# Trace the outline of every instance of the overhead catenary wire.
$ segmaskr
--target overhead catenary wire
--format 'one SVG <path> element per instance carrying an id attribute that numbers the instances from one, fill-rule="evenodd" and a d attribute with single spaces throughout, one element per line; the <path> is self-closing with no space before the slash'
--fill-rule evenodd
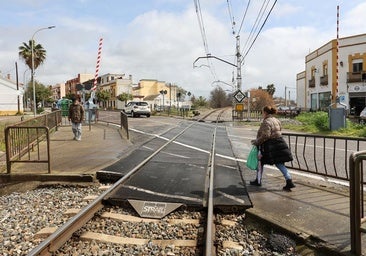
<path id="1" fill-rule="evenodd" d="M 243 58 L 241 59 L 244 60 L 246 56 L 247 56 L 255 42 L 263 28 L 268 19 L 268 18 L 277 2 L 277 0 L 275 0 L 273 4 L 264 21 L 256 36 L 249 47 L 245 53 L 246 54 L 242 54 Z M 244 62 L 243 60 L 242 64 L 242 66 Z"/>
<path id="2" fill-rule="evenodd" d="M 234 16 L 232 14 L 231 8 L 232 9 L 231 5 L 230 0 L 227 0 L 228 12 L 231 24 L 232 30 L 232 32 L 235 36 L 235 24 L 236 26 Z"/>
<path id="3" fill-rule="evenodd" d="M 244 50 L 248 48 L 253 40 L 255 33 L 258 31 L 259 25 L 268 6 L 268 4 L 270 0 L 264 0 L 258 13 L 254 23 L 253 24 L 251 30 L 243 47 L 242 54 L 243 56 Z"/>
<path id="4" fill-rule="evenodd" d="M 204 49 L 206 56 L 210 55 L 205 28 L 204 24 L 203 19 L 201 8 L 199 0 L 194 0 L 195 8 L 197 16 L 200 29 L 201 35 L 203 41 Z M 215 69 L 210 59 L 207 59 L 207 63 L 214 80 L 218 80 L 217 77 Z"/>
<path id="5" fill-rule="evenodd" d="M 208 47 L 206 34 L 204 26 L 202 14 L 200 5 L 199 0 L 194 0 L 195 7 L 198 20 L 200 30 L 203 42 L 204 48 L 206 55 L 210 53 L 209 52 Z"/>
<path id="6" fill-rule="evenodd" d="M 244 23 L 249 13 L 249 8 L 252 2 L 249 0 L 246 5 L 239 29 L 238 29 L 236 35 L 235 26 L 236 26 L 235 17 L 232 6 L 232 0 L 227 0 L 227 7 L 230 20 L 231 24 L 231 31 L 235 36 L 237 40 L 237 50 L 235 54 L 235 58 L 241 57 L 241 59 L 236 66 L 242 65 L 241 66 L 245 63 L 245 59 L 248 54 L 251 50 L 269 17 L 273 9 L 277 2 L 277 0 L 275 0 L 271 8 L 267 13 L 271 0 L 263 0 L 263 2 L 255 20 L 255 21 L 244 46 L 241 50 L 240 47 L 240 43 L 238 44 L 239 39 L 243 29 Z M 201 34 L 203 42 L 206 55 L 207 56 L 211 55 L 208 45 L 201 7 L 199 0 L 194 0 L 195 7 L 196 11 Z M 211 72 L 216 81 L 218 80 L 216 74 L 211 58 L 207 58 L 207 62 Z"/>
<path id="7" fill-rule="evenodd" d="M 249 0 L 245 9 L 243 17 L 238 31 L 238 34 L 240 34 L 242 27 L 244 23 L 245 17 L 246 19 L 247 12 L 249 8 L 250 4 L 250 0 Z"/>

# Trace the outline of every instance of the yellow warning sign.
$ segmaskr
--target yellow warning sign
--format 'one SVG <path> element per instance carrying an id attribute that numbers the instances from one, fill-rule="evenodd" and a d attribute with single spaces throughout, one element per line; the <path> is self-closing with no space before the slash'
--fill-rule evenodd
<path id="1" fill-rule="evenodd" d="M 235 110 L 238 112 L 243 112 L 244 108 L 244 104 L 239 103 L 235 105 Z"/>

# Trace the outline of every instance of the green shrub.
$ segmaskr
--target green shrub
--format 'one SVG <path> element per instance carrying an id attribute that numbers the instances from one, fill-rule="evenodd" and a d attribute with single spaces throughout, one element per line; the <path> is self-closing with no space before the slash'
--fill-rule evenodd
<path id="1" fill-rule="evenodd" d="M 296 120 L 301 122 L 304 126 L 304 129 L 308 130 L 312 132 L 321 131 L 329 131 L 329 121 L 328 114 L 327 112 L 323 112 L 319 111 L 321 112 L 308 112 L 302 113 L 296 117 L 295 118 Z"/>
<path id="2" fill-rule="evenodd" d="M 334 131 L 330 131 L 329 126 L 329 118 L 327 112 L 305 112 L 298 115 L 295 119 L 302 124 L 300 125 L 293 125 L 287 128 L 294 130 L 310 133 L 318 133 L 335 136 L 356 137 L 366 137 L 366 126 L 353 122 L 348 119 L 346 121 L 346 127 Z"/>

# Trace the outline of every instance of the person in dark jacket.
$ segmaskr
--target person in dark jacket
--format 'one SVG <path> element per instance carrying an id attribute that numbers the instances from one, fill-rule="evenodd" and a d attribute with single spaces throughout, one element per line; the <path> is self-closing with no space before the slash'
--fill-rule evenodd
<path id="1" fill-rule="evenodd" d="M 74 134 L 74 138 L 72 139 L 79 141 L 81 140 L 82 128 L 82 124 L 84 117 L 84 110 L 83 106 L 79 103 L 79 100 L 75 97 L 73 98 L 72 99 L 72 103 L 69 108 L 69 112 L 68 117 L 69 121 L 71 121 L 72 125 L 72 130 Z"/>
<path id="2" fill-rule="evenodd" d="M 278 111 L 274 108 L 269 106 L 264 107 L 262 112 L 263 120 L 258 130 L 256 139 L 251 141 L 253 145 L 257 146 L 259 148 L 258 159 L 258 165 L 256 179 L 250 182 L 251 185 L 260 186 L 262 181 L 263 168 L 264 164 L 268 164 L 275 165 L 282 173 L 286 181 L 286 185 L 283 188 L 283 190 L 290 191 L 295 187 L 290 174 L 284 164 L 284 162 L 292 161 L 293 159 L 291 152 L 287 144 L 283 138 L 281 132 L 282 128 L 281 123 L 278 119 L 273 116 Z"/>

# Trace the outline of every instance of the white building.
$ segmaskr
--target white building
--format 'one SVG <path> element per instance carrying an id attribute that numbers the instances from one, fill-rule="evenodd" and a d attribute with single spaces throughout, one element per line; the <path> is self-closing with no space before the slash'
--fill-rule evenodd
<path id="1" fill-rule="evenodd" d="M 8 74 L 8 78 L 4 78 L 0 75 L 0 115 L 14 115 L 18 113 L 23 113 L 23 91 L 20 86 L 18 91 L 17 86 L 18 85 L 14 82 L 10 80 L 10 76 Z"/>
<path id="2" fill-rule="evenodd" d="M 329 106 L 338 102 L 346 106 L 348 110 L 355 107 L 357 116 L 366 105 L 366 33 L 354 36 L 339 38 L 337 48 L 337 39 L 332 40 L 326 44 L 312 52 L 305 57 L 305 71 L 301 72 L 297 75 L 297 97 L 298 107 L 314 110 L 326 110 Z"/>
<path id="3" fill-rule="evenodd" d="M 111 96 L 110 100 L 104 103 L 105 104 L 102 108 L 113 109 L 122 109 L 124 106 L 125 102 L 123 102 L 117 99 L 118 95 L 122 94 L 123 93 L 132 94 L 132 74 L 125 78 L 125 74 L 113 74 L 107 73 L 109 74 L 102 75 L 100 78 L 100 85 L 99 89 L 102 91 L 106 91 L 110 92 Z"/>

